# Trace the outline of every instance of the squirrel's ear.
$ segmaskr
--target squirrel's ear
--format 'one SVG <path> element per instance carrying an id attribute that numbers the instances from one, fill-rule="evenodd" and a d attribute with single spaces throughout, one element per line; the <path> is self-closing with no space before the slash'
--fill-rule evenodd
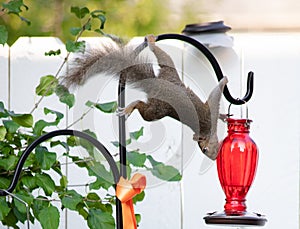
<path id="1" fill-rule="evenodd" d="M 214 128 L 215 129 L 211 130 L 211 133 L 213 133 L 216 131 L 217 121 L 219 117 L 219 113 L 220 101 L 224 88 L 228 81 L 227 77 L 224 77 L 219 83 L 217 87 L 216 86 L 210 94 L 206 103 L 208 104 L 210 110 L 211 116 L 212 128 Z"/>

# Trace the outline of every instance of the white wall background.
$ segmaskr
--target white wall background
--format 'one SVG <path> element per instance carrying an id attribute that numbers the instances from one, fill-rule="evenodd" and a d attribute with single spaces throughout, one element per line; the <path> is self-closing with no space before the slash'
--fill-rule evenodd
<path id="1" fill-rule="evenodd" d="M 299 72 L 300 54 L 300 33 L 237 33 L 239 34 L 228 34 L 234 38 L 234 47 L 217 47 L 211 48 L 219 62 L 224 73 L 229 79 L 229 89 L 234 98 L 244 95 L 246 76 L 249 71 L 254 71 L 255 75 L 254 95 L 249 104 L 249 116 L 253 121 L 251 128 L 251 136 L 257 144 L 260 150 L 258 169 L 253 185 L 247 196 L 248 211 L 265 214 L 268 221 L 264 228 L 277 229 L 284 228 L 295 229 L 299 228 L 299 180 L 300 124 L 299 120 L 300 108 L 300 76 Z M 192 132 L 174 120 L 166 119 L 151 123 L 145 123 L 135 111 L 127 122 L 127 131 L 134 131 L 145 125 L 145 134 L 140 141 L 131 145 L 132 149 L 139 149 L 168 164 L 172 164 L 183 172 L 183 181 L 176 183 L 166 183 L 157 180 L 144 171 L 138 171 L 147 174 L 148 182 L 145 200 L 136 207 L 136 212 L 142 214 L 141 229 L 157 228 L 192 229 L 218 228 L 204 224 L 203 218 L 208 212 L 221 211 L 225 202 L 224 195 L 219 183 L 216 170 L 216 165 L 205 158 L 192 140 Z M 63 44 L 55 38 L 21 38 L 11 47 L 0 47 L 0 99 L 12 110 L 19 112 L 29 112 L 39 98 L 33 94 L 41 76 L 54 74 L 63 60 L 64 55 L 57 57 L 44 57 L 44 51 L 63 49 Z M 204 100 L 217 82 L 211 68 L 197 51 L 176 41 L 162 41 L 163 47 L 168 50 L 182 74 L 183 81 L 191 87 Z M 80 116 L 85 109 L 84 103 L 88 100 L 102 102 L 116 100 L 117 90 L 117 83 L 109 78 L 94 77 L 83 87 L 76 90 L 77 105 L 69 112 L 54 98 L 46 98 L 35 113 L 36 121 L 45 106 L 63 112 L 68 117 L 67 122 L 62 124 L 61 129 Z M 72 128 L 80 130 L 88 128 L 95 130 L 101 142 L 112 152 L 117 151 L 109 142 L 117 139 L 117 118 L 113 115 L 102 114 L 96 111 L 90 113 L 80 122 Z M 62 213 L 60 228 L 88 228 L 79 215 L 69 211 Z M 89 182 L 88 177 L 75 167 L 66 167 L 71 184 L 84 184 Z M 143 95 L 133 90 L 127 90 L 127 103 Z M 220 122 L 219 129 L 220 140 L 226 133 L 226 126 Z M 226 112 L 228 104 L 224 98 L 220 112 Z M 98 39 L 87 39 L 89 44 L 95 44 Z M 84 187 L 77 189 L 83 193 L 87 191 Z M 235 113 L 238 118 L 239 108 L 234 108 Z M 41 228 L 38 224 L 33 228 Z M 25 228 L 24 224 L 19 227 Z"/>

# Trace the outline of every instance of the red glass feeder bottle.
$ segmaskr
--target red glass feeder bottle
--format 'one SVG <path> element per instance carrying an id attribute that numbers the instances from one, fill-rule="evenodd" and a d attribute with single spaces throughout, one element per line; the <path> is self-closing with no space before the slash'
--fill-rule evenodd
<path id="1" fill-rule="evenodd" d="M 217 160 L 217 164 L 218 176 L 222 187 L 226 197 L 226 201 L 223 212 L 219 213 L 217 212 L 209 214 L 204 218 L 207 224 L 222 224 L 242 226 L 247 226 L 251 225 L 256 226 L 263 226 L 267 220 L 262 215 L 254 213 L 250 213 L 246 211 L 246 206 L 245 202 L 247 193 L 252 184 L 256 171 L 258 160 L 258 149 L 254 141 L 249 137 L 249 132 L 251 120 L 247 119 L 237 119 L 227 118 L 228 134 L 221 144 Z"/>

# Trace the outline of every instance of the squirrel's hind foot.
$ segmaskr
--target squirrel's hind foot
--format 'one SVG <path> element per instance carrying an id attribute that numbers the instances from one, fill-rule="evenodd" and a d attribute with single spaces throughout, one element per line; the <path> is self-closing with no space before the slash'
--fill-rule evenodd
<path id="1" fill-rule="evenodd" d="M 117 111 L 116 112 L 117 116 L 125 116 L 125 120 L 129 119 L 128 118 L 134 110 L 135 108 L 136 110 L 136 105 L 141 101 L 136 101 L 134 102 L 133 102 L 126 107 L 124 108 L 118 107 Z"/>
<path id="2" fill-rule="evenodd" d="M 116 115 L 120 117 L 125 116 L 125 120 L 127 120 L 130 115 L 131 114 L 126 113 L 125 109 L 126 111 L 126 108 L 117 107 L 119 108 L 116 110 Z"/>

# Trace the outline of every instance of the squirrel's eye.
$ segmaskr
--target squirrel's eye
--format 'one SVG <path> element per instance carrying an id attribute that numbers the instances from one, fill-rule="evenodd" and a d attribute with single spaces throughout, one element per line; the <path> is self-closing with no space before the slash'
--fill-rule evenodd
<path id="1" fill-rule="evenodd" d="M 208 151 L 208 147 L 204 147 L 202 150 L 203 153 L 206 153 Z"/>

